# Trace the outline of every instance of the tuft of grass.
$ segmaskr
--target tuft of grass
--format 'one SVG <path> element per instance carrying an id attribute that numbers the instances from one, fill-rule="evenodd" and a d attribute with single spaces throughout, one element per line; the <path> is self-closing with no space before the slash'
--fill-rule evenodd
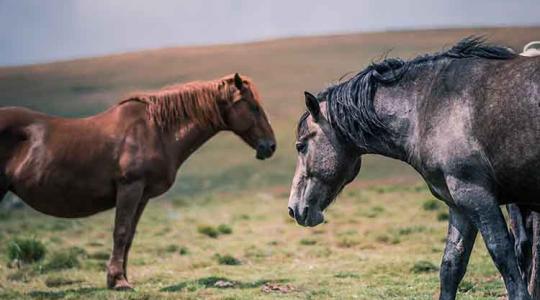
<path id="1" fill-rule="evenodd" d="M 335 274 L 334 277 L 343 279 L 346 278 L 360 278 L 360 277 L 357 273 L 351 272 L 339 272 Z"/>
<path id="2" fill-rule="evenodd" d="M 87 243 L 88 246 L 95 247 L 102 247 L 103 245 L 103 243 L 94 241 L 92 242 Z"/>
<path id="3" fill-rule="evenodd" d="M 226 254 L 224 255 L 216 254 L 215 257 L 217 261 L 220 265 L 239 265 L 242 263 L 238 259 L 230 255 Z"/>
<path id="4" fill-rule="evenodd" d="M 448 212 L 446 212 L 442 211 L 444 212 L 439 212 L 437 215 L 437 220 L 440 221 L 445 221 L 449 219 L 449 215 Z"/>
<path id="5" fill-rule="evenodd" d="M 398 236 L 394 235 L 390 235 L 383 234 L 376 236 L 376 241 L 381 243 L 388 244 L 399 244 L 401 241 Z"/>
<path id="6" fill-rule="evenodd" d="M 437 200 L 433 199 L 429 199 L 425 201 L 424 202 L 422 205 L 423 209 L 427 211 L 434 211 L 438 210 L 441 206 L 440 202 Z"/>
<path id="7" fill-rule="evenodd" d="M 226 224 L 222 224 L 217 227 L 217 231 L 221 234 L 232 234 L 233 230 L 232 229 L 229 225 Z"/>
<path id="8" fill-rule="evenodd" d="M 475 287 L 474 284 L 468 281 L 464 280 L 459 284 L 459 288 L 458 289 L 460 293 L 465 293 L 471 291 L 473 291 Z"/>
<path id="9" fill-rule="evenodd" d="M 415 263 L 411 269 L 411 272 L 416 273 L 428 273 L 438 271 L 438 267 L 436 266 L 432 263 L 431 262 L 422 260 Z"/>
<path id="10" fill-rule="evenodd" d="M 313 245 L 317 244 L 317 241 L 313 239 L 309 239 L 303 238 L 305 239 L 301 239 L 300 242 L 301 245 Z"/>
<path id="11" fill-rule="evenodd" d="M 7 275 L 6 278 L 7 280 L 17 282 L 30 282 L 32 278 L 38 275 L 38 269 L 25 266 L 23 266 L 15 272 Z"/>
<path id="12" fill-rule="evenodd" d="M 57 287 L 74 284 L 75 283 L 79 283 L 82 281 L 80 280 L 76 280 L 70 279 L 54 275 L 56 276 L 51 276 L 46 278 L 45 281 L 45 285 L 48 287 Z"/>
<path id="13" fill-rule="evenodd" d="M 359 244 L 360 243 L 357 239 L 346 236 L 341 238 L 340 238 L 337 243 L 337 246 L 343 248 L 351 248 Z"/>
<path id="14" fill-rule="evenodd" d="M 362 215 L 369 218 L 375 218 L 377 217 L 385 211 L 384 207 L 380 206 L 374 206 L 365 212 L 360 215 Z"/>
<path id="15" fill-rule="evenodd" d="M 54 271 L 58 270 L 76 268 L 80 267 L 80 262 L 78 258 L 79 254 L 71 249 L 67 250 L 52 253 L 52 254 L 47 263 L 43 267 L 43 271 Z"/>
<path id="16" fill-rule="evenodd" d="M 200 225 L 199 227 L 198 225 L 197 231 L 202 234 L 212 238 L 217 238 L 219 234 L 219 233 L 214 227 L 207 225 Z"/>
<path id="17" fill-rule="evenodd" d="M 412 226 L 400 228 L 396 231 L 396 234 L 401 236 L 405 235 L 409 235 L 415 233 L 422 233 L 427 231 L 429 229 L 425 226 L 421 225 L 415 225 L 417 226 Z"/>
<path id="18" fill-rule="evenodd" d="M 164 250 L 165 250 L 165 252 L 171 253 L 176 252 L 180 249 L 179 248 L 178 246 L 174 244 L 169 244 L 171 245 L 166 246 Z"/>
<path id="19" fill-rule="evenodd" d="M 88 258 L 98 260 L 108 260 L 110 256 L 109 252 L 102 251 L 98 251 L 90 254 L 88 254 Z"/>
<path id="20" fill-rule="evenodd" d="M 34 238 L 13 238 L 8 244 L 7 250 L 8 260 L 12 261 L 16 260 L 25 263 L 33 263 L 39 261 L 43 259 L 47 251 L 45 245 L 40 241 Z"/>
<path id="21" fill-rule="evenodd" d="M 186 255 L 190 254 L 189 253 L 189 251 L 187 247 L 183 246 L 179 249 L 178 253 L 183 256 Z"/>

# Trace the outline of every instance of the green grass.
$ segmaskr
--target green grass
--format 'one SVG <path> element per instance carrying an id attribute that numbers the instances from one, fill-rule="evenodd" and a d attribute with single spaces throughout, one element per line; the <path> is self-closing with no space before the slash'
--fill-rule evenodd
<path id="1" fill-rule="evenodd" d="M 315 228 L 304 228 L 297 225 L 288 217 L 286 209 L 287 197 L 282 192 L 219 194 L 214 197 L 195 197 L 181 206 L 173 205 L 172 201 L 157 200 L 150 203 L 141 219 L 130 255 L 129 266 L 129 278 L 136 288 L 135 292 L 123 293 L 108 291 L 105 287 L 105 264 L 112 247 L 112 224 L 114 213 L 110 211 L 78 221 L 62 230 L 62 244 L 48 242 L 59 233 L 45 226 L 55 219 L 25 209 L 13 212 L 11 218 L 0 221 L 4 234 L 0 236 L 0 243 L 7 243 L 12 233 L 21 231 L 22 226 L 46 246 L 49 254 L 43 259 L 26 267 L 6 267 L 9 259 L 4 255 L 5 260 L 0 266 L 1 289 L 0 299 L 273 299 L 431 299 L 438 291 L 438 267 L 442 254 L 447 223 L 437 221 L 436 212 L 423 210 L 422 205 L 429 193 L 412 185 L 382 185 L 378 188 L 348 188 L 326 212 L 328 222 Z M 477 242 L 464 283 L 461 287 L 460 299 L 494 299 L 504 295 L 503 284 L 482 243 Z M 200 232 L 200 220 L 211 221 L 215 224 L 227 224 L 234 231 L 211 238 Z M 358 214 L 374 207 L 385 208 L 375 216 Z"/>
<path id="2" fill-rule="evenodd" d="M 46 251 L 45 245 L 34 237 L 35 238 L 15 238 L 7 242 L 7 257 L 9 261 L 18 261 L 22 263 L 32 263 L 37 262 L 41 260 L 45 257 Z"/>

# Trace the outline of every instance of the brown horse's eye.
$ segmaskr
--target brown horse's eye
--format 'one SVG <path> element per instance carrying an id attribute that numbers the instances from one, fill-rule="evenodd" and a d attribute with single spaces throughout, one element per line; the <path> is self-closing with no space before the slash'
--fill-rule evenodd
<path id="1" fill-rule="evenodd" d="M 305 152 L 307 148 L 307 144 L 302 142 L 297 142 L 295 146 L 296 146 L 296 151 L 297 149 L 298 153 L 305 153 Z"/>
<path id="2" fill-rule="evenodd" d="M 259 113 L 260 112 L 260 108 L 256 105 L 252 105 L 251 107 L 251 111 L 255 113 Z"/>

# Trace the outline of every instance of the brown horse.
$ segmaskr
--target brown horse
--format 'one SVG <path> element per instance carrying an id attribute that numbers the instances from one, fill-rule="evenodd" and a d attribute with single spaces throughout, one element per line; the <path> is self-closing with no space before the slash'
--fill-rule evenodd
<path id="1" fill-rule="evenodd" d="M 148 200 L 166 192 L 174 182 L 178 168 L 200 146 L 220 131 L 229 130 L 239 136 L 250 146 L 256 150 L 256 158 L 263 159 L 270 157 L 275 150 L 276 145 L 273 131 L 261 106 L 259 95 L 253 83 L 237 74 L 206 82 L 195 82 L 167 87 L 158 91 L 136 94 L 120 102 L 101 114 L 81 119 L 68 119 L 50 116 L 23 108 L 11 107 L 0 108 L 0 199 L 10 190 L 30 206 L 43 213 L 59 217 L 71 218 L 88 216 L 116 206 L 113 252 L 107 265 L 107 284 L 110 289 L 130 289 L 126 269 L 128 255 L 138 221 Z"/>

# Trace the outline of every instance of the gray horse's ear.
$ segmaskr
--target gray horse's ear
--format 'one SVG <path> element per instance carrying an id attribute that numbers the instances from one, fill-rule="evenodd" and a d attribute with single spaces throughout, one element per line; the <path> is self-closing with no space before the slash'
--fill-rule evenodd
<path id="1" fill-rule="evenodd" d="M 237 73 L 235 73 L 234 78 L 234 83 L 236 88 L 240 90 L 242 89 L 243 85 L 243 81 L 239 74 Z"/>
<path id="2" fill-rule="evenodd" d="M 306 91 L 304 92 L 305 98 L 306 106 L 309 112 L 314 120 L 317 121 L 319 120 L 320 112 L 320 108 L 318 99 L 313 95 Z"/>

